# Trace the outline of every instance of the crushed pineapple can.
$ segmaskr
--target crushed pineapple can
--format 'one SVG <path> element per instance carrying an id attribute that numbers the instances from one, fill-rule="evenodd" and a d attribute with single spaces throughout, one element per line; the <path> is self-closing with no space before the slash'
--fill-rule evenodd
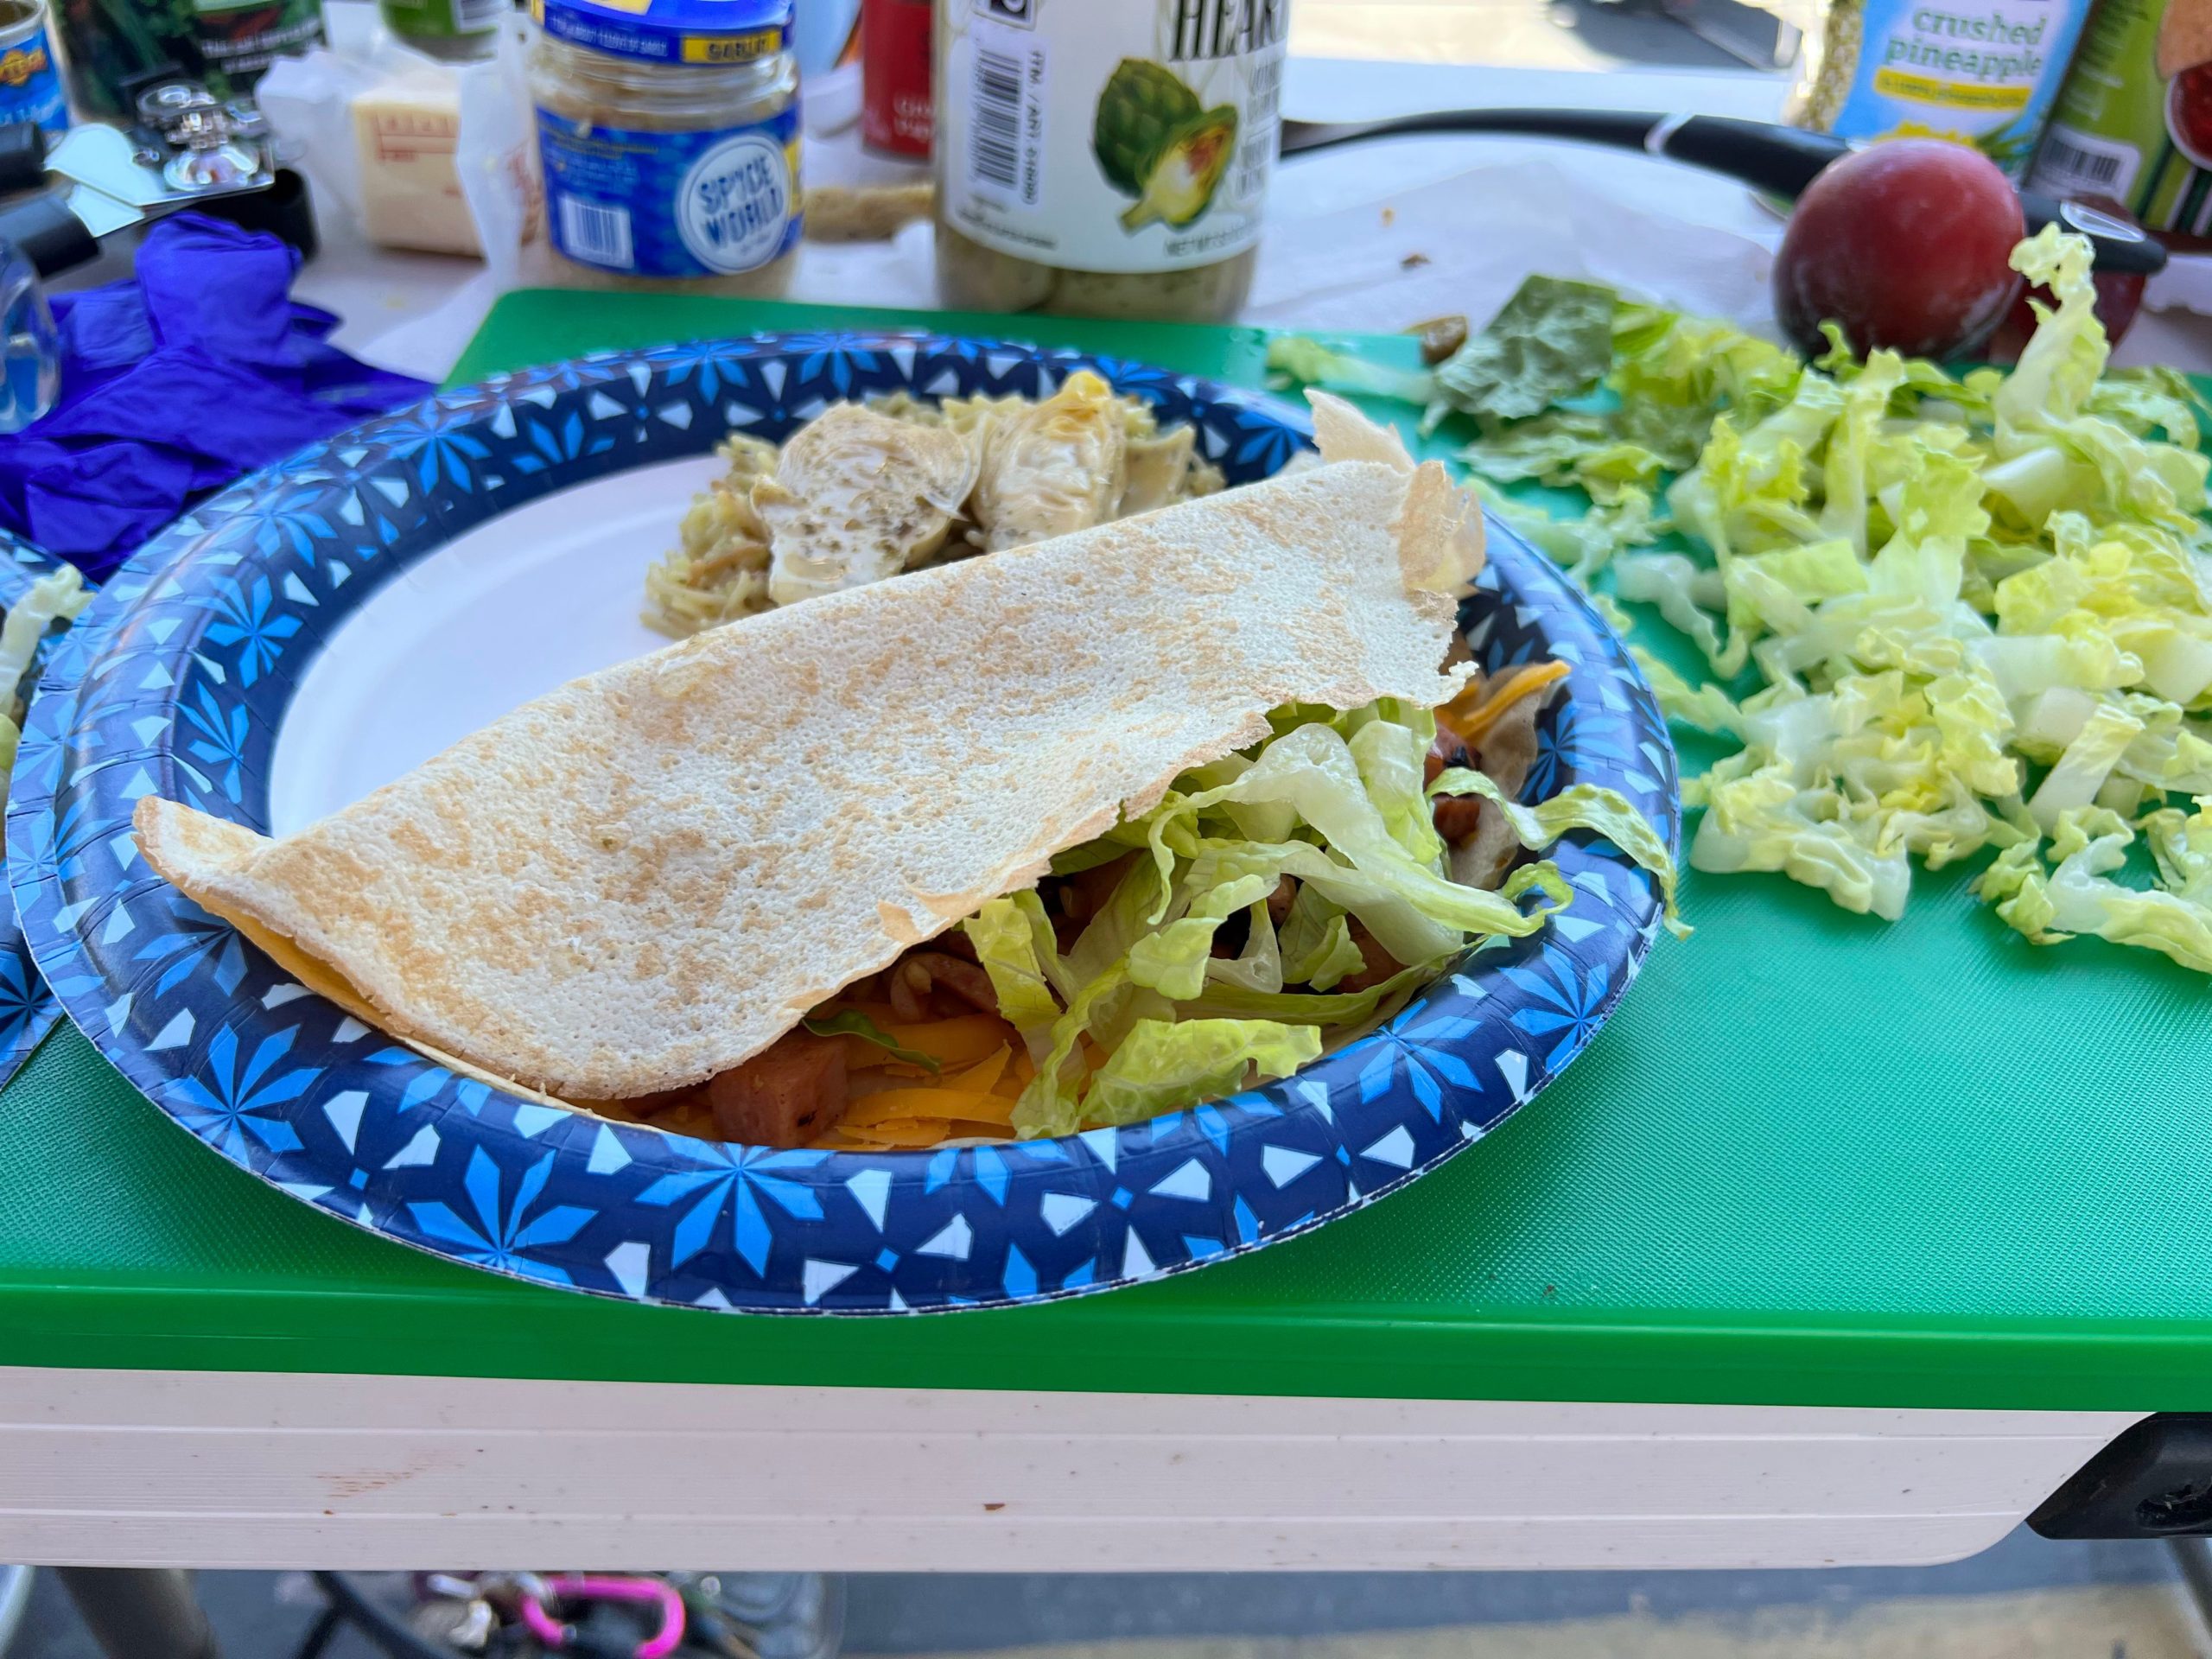
<path id="1" fill-rule="evenodd" d="M 1979 149 L 2015 180 L 2025 174 L 2082 35 L 2091 0 L 1829 0 L 1816 27 L 1808 31 L 1802 77 L 1785 112 L 1792 122 L 1859 142 L 1906 136 L 1948 139 Z"/>

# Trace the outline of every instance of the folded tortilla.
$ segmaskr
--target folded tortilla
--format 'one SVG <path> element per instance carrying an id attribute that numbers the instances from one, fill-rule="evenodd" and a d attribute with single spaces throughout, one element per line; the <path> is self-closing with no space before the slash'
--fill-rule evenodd
<path id="1" fill-rule="evenodd" d="M 820 597 L 730 625 L 570 683 L 521 708 L 353 805 L 279 841 L 155 797 L 138 804 L 137 840 L 152 867 L 207 909 L 230 920 L 309 986 L 449 1065 L 571 1102 L 615 1101 L 696 1084 L 756 1054 L 836 992 L 1046 871 L 1051 856 L 1156 804 L 1176 774 L 1263 738 L 1268 710 L 1294 702 L 1352 709 L 1386 696 L 1430 707 L 1449 699 L 1466 671 L 1443 670 L 1458 594 L 1481 563 L 1480 514 L 1434 462 L 1415 470 L 1394 438 L 1325 402 L 1316 427 L 1331 464 L 1096 529 Z"/>

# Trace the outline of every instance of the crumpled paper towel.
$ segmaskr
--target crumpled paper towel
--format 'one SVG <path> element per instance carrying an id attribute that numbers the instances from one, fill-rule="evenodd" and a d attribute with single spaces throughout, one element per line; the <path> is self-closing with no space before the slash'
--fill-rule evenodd
<path id="1" fill-rule="evenodd" d="M 1638 200 L 1637 170 L 1681 172 L 1630 158 L 1592 156 L 1526 145 L 1517 153 L 1419 187 L 1316 213 L 1300 213 L 1301 162 L 1287 162 L 1279 178 L 1247 321 L 1272 327 L 1392 332 L 1432 316 L 1463 313 L 1478 323 L 1495 313 L 1531 272 L 1600 282 L 1631 296 L 1773 331 L 1767 288 L 1778 226 L 1740 187 L 1669 179 L 1662 206 Z M 1379 145 L 1368 153 L 1377 161 L 1389 153 Z"/>
<path id="2" fill-rule="evenodd" d="M 1356 148 L 1286 162 L 1278 175 L 1255 288 L 1244 320 L 1272 327 L 1392 333 L 1433 316 L 1463 313 L 1478 324 L 1494 314 L 1527 275 L 1536 272 L 1596 281 L 1669 308 L 1719 317 L 1770 338 L 1779 338 L 1771 308 L 1771 270 L 1783 222 L 1738 182 L 1659 160 L 1560 144 L 1484 143 L 1482 165 L 1465 168 L 1466 146 L 1440 139 Z M 2113 354 L 2117 365 L 2158 364 L 2212 371 L 2212 255 L 2183 255 L 2147 286 L 2144 309 Z M 1348 168 L 1362 156 L 1361 173 L 1332 176 L 1306 170 L 1332 161 Z M 1395 188 L 1375 188 L 1377 174 L 1395 181 Z"/>

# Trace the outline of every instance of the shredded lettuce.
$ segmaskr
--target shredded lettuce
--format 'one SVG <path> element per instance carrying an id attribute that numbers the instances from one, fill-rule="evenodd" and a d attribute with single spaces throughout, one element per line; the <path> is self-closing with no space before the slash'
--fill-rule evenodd
<path id="1" fill-rule="evenodd" d="M 2148 889 L 2137 889 L 2109 879 L 2126 866 L 2137 832 L 2118 813 L 2099 806 L 2061 812 L 2047 848 L 2024 840 L 2004 854 L 1980 878 L 1977 889 L 2005 920 L 2035 944 L 2050 945 L 2082 934 L 2094 934 L 2115 944 L 2157 950 L 2188 968 L 2212 974 L 2212 796 L 2196 800 L 2192 813 L 2162 808 L 2141 821 L 2149 832 L 2159 882 Z"/>
<path id="2" fill-rule="evenodd" d="M 1318 1027 L 1262 1019 L 1202 1018 L 1174 1021 L 1139 1020 L 1093 1077 L 1086 1097 L 1087 1116 L 1103 1124 L 1138 1122 L 1191 1103 L 1236 1091 L 1255 1069 L 1261 1080 L 1287 1076 L 1320 1054 L 1323 1039 Z"/>
<path id="3" fill-rule="evenodd" d="M 1533 807 L 1514 802 L 1484 773 L 1457 767 L 1446 769 L 1428 788 L 1429 796 L 1475 794 L 1497 809 L 1524 849 L 1547 848 L 1569 830 L 1588 830 L 1605 836 L 1629 854 L 1640 867 L 1657 874 L 1667 921 L 1680 938 L 1689 932 L 1680 922 L 1676 903 L 1675 878 L 1669 853 L 1652 824 L 1620 793 L 1596 784 L 1574 784 Z"/>
<path id="4" fill-rule="evenodd" d="M 1021 1031 L 1057 1019 L 1059 1010 L 1053 996 L 1054 982 L 1065 978 L 1052 926 L 1038 893 L 1033 888 L 988 901 L 977 914 L 963 922 L 963 930 L 991 983 L 1001 1014 Z"/>
<path id="5" fill-rule="evenodd" d="M 1125 860 L 1110 893 L 1062 954 L 1035 892 L 993 901 L 965 925 L 1006 1011 L 1021 1029 L 1037 1067 L 1013 1115 L 1025 1137 L 1147 1117 L 1294 1071 L 1320 1053 L 1324 1042 L 1386 1012 L 1475 942 L 1533 933 L 1573 894 L 1550 862 L 1523 866 L 1496 893 L 1456 885 L 1446 874 L 1446 846 L 1434 830 L 1423 764 L 1437 734 L 1433 714 L 1386 701 L 1347 712 L 1299 707 L 1275 711 L 1263 743 L 1179 776 L 1153 810 L 1055 861 L 1056 872 L 1093 870 Z M 1671 896 L 1675 870 L 1666 846 L 1621 797 L 1581 785 L 1527 809 L 1504 799 L 1486 778 L 1455 769 L 1448 787 L 1497 800 L 1525 846 L 1540 852 L 1572 829 L 1597 830 L 1654 872 Z M 1376 983 L 1347 992 L 1342 982 L 1370 968 L 1354 927 L 1393 957 L 1400 969 Z M 1278 923 L 1273 902 L 1285 877 L 1295 880 L 1296 893 Z M 1215 954 L 1225 928 L 1243 929 L 1235 954 Z"/>
<path id="6" fill-rule="evenodd" d="M 30 688 L 24 683 L 49 628 L 55 621 L 72 621 L 90 604 L 92 595 L 75 567 L 65 565 L 37 579 L 22 599 L 8 609 L 4 623 L 0 625 L 0 778 L 11 767 L 21 735 L 20 718 Z"/>
<path id="7" fill-rule="evenodd" d="M 1578 581 L 1587 585 L 1624 551 L 1649 543 L 1663 533 L 1664 525 L 1654 517 L 1654 498 L 1649 490 L 1627 483 L 1617 487 L 1610 500 L 1594 500 L 1589 511 L 1578 518 L 1558 518 L 1513 500 L 1479 476 L 1475 481 L 1476 492 L 1487 507 Z"/>
<path id="8" fill-rule="evenodd" d="M 1959 373 L 1878 350 L 1859 359 L 1839 340 L 1814 364 L 1727 325 L 1618 302 L 1603 398 L 1559 398 L 1526 420 L 1486 423 L 1465 459 L 1488 478 L 1580 487 L 1594 505 L 1582 519 L 1529 526 L 1531 539 L 1585 582 L 1604 575 L 1618 599 L 1649 606 L 1705 665 L 1704 684 L 1648 651 L 1637 653 L 1669 717 L 1735 746 L 1684 791 L 1701 811 L 1688 861 L 1703 872 L 1780 871 L 1850 909 L 1895 919 L 1909 902 L 1912 863 L 1993 859 L 1976 886 L 2002 921 L 2040 944 L 2089 933 L 2212 969 L 2212 537 L 2198 422 L 2207 402 L 2173 371 L 2109 371 L 2085 241 L 2051 227 L 2015 249 L 2014 268 L 2053 296 L 2015 368 Z"/>
<path id="9" fill-rule="evenodd" d="M 1278 386 L 1295 382 L 1345 394 L 1381 397 L 1425 406 L 1435 397 L 1436 379 L 1430 371 L 1390 368 L 1306 336 L 1281 335 L 1269 340 L 1265 364 Z"/>

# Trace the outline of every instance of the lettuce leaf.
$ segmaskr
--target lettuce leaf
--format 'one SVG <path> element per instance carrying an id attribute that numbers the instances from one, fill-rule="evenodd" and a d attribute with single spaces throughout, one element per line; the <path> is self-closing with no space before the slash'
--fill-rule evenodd
<path id="1" fill-rule="evenodd" d="M 1999 857 L 1976 884 L 1982 898 L 1993 903 L 1999 917 L 2036 944 L 2052 944 L 2086 933 L 2123 945 L 2153 950 L 2192 969 L 2212 972 L 2212 797 L 2197 801 L 2192 814 L 2163 808 L 2146 817 L 2161 883 L 2144 891 L 2109 879 L 2126 866 L 2136 833 L 2118 814 L 2100 807 L 2073 810 L 2060 813 L 2048 849 L 2024 842 Z"/>
<path id="2" fill-rule="evenodd" d="M 1611 361 L 1616 296 L 1601 285 L 1538 275 L 1529 277 L 1483 329 L 1471 336 L 1435 372 L 1437 392 L 1426 420 L 1430 427 L 1449 410 L 1502 420 L 1535 416 L 1562 398 L 1574 397 L 1594 388 Z"/>
<path id="3" fill-rule="evenodd" d="M 1033 888 L 988 901 L 962 925 L 991 982 L 1001 1014 L 1021 1030 L 1057 1019 L 1060 1008 L 1053 992 L 1072 990 L 1066 969 L 1060 960 L 1052 927 L 1038 893 Z"/>
<path id="4" fill-rule="evenodd" d="M 1800 789 L 1786 773 L 1769 766 L 1732 778 L 1709 777 L 1702 789 L 1708 808 L 1694 838 L 1690 857 L 1692 867 L 1717 873 L 1780 872 L 1802 883 L 1825 890 L 1844 909 L 1894 920 L 1902 917 L 1909 894 L 1910 872 L 1904 843 L 1884 845 L 1879 824 L 1865 815 L 1834 816 L 1840 798 L 1827 791 Z"/>
<path id="5" fill-rule="evenodd" d="M 1119 962 L 1092 978 L 1071 998 L 1065 1011 L 1052 1023 L 1045 1054 L 1038 1060 L 1036 1076 L 1026 1085 L 1011 1117 L 1020 1135 L 1058 1135 L 1073 1132 L 1082 1122 L 1078 1078 L 1069 1076 L 1078 1044 L 1109 1001 L 1125 989 L 1128 983 L 1127 964 Z"/>
<path id="6" fill-rule="evenodd" d="M 1085 1101 L 1086 1117 L 1108 1125 L 1137 1122 L 1194 1102 L 1236 1092 L 1249 1083 L 1287 1076 L 1320 1054 L 1322 1033 L 1314 1026 L 1286 1024 L 1266 1019 L 1199 1018 L 1173 1021 L 1139 1020 L 1092 1078 Z"/>
<path id="7" fill-rule="evenodd" d="M 2084 238 L 2064 234 L 2055 222 L 2014 250 L 2011 263 L 2032 288 L 2047 288 L 2060 302 L 2055 311 L 2035 298 L 2031 302 L 2038 327 L 1993 401 L 1993 411 L 1999 426 L 2033 428 L 2066 421 L 2080 414 L 2095 390 L 2109 355 L 2107 335 L 2096 315 L 2091 246 Z"/>
<path id="8" fill-rule="evenodd" d="M 1586 586 L 1621 553 L 1656 542 L 1669 528 L 1663 519 L 1655 516 L 1649 491 L 1629 484 L 1618 488 L 1610 502 L 1594 502 L 1588 512 L 1578 518 L 1558 518 L 1512 499 L 1478 479 L 1475 489 L 1488 509 Z M 1471 447 L 1465 454 L 1471 466 L 1481 467 Z"/>
<path id="9" fill-rule="evenodd" d="M 1297 383 L 1351 395 L 1380 397 L 1425 408 L 1436 398 L 1436 377 L 1431 372 L 1395 368 L 1377 364 L 1313 337 L 1280 334 L 1268 340 L 1265 363 L 1277 388 Z"/>
<path id="10" fill-rule="evenodd" d="M 1430 797 L 1475 794 L 1500 813 L 1524 849 L 1542 851 L 1571 830 L 1592 830 L 1608 838 L 1657 880 L 1668 922 L 1680 938 L 1689 932 L 1680 922 L 1676 901 L 1677 873 L 1673 855 L 1653 826 L 1618 792 L 1596 784 L 1574 784 L 1532 807 L 1510 799 L 1493 779 L 1478 772 L 1455 767 L 1444 770 L 1427 791 Z"/>
<path id="11" fill-rule="evenodd" d="M 1203 990 L 1212 960 L 1211 953 L 1221 923 L 1239 910 L 1258 909 L 1265 919 L 1265 898 L 1273 892 L 1277 882 L 1261 873 L 1236 876 L 1208 889 L 1190 904 L 1188 914 L 1135 940 L 1127 957 L 1130 981 L 1179 1001 L 1195 998 Z M 1267 923 L 1264 934 L 1271 949 L 1274 936 L 1272 923 Z"/>
<path id="12" fill-rule="evenodd" d="M 917 1066 L 933 1075 L 941 1073 L 942 1064 L 932 1056 L 904 1047 L 865 1014 L 855 1009 L 845 1009 L 828 1017 L 806 1019 L 800 1023 L 804 1030 L 820 1036 L 851 1035 L 882 1049 L 895 1060 Z"/>
<path id="13" fill-rule="evenodd" d="M 1312 887 L 1300 887 L 1281 930 L 1278 943 L 1286 982 L 1310 986 L 1314 991 L 1327 991 L 1349 974 L 1358 972 L 1364 965 L 1364 957 L 1351 937 L 1347 912 Z"/>

